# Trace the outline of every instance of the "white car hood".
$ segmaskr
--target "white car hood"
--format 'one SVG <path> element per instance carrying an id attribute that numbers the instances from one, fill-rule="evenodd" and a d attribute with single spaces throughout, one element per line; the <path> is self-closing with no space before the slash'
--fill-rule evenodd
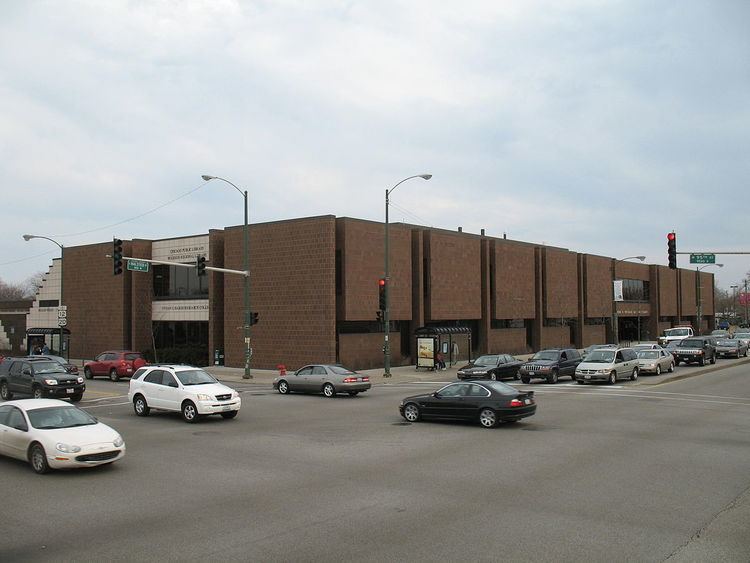
<path id="1" fill-rule="evenodd" d="M 105 443 L 112 444 L 119 434 L 112 428 L 102 423 L 98 423 L 94 425 L 71 427 L 73 428 L 47 429 L 35 429 L 34 432 L 43 437 L 50 442 L 62 442 L 68 444 L 82 446 Z"/>
<path id="2" fill-rule="evenodd" d="M 601 362 L 581 362 L 577 367 L 577 369 L 584 370 L 591 370 L 610 369 L 614 367 L 614 363 L 608 362 L 605 363 Z"/>
<path id="3" fill-rule="evenodd" d="M 219 383 L 206 383 L 208 384 L 192 385 L 183 386 L 184 390 L 189 393 L 194 394 L 202 393 L 214 396 L 218 395 L 231 394 L 235 391 L 231 388 Z"/>

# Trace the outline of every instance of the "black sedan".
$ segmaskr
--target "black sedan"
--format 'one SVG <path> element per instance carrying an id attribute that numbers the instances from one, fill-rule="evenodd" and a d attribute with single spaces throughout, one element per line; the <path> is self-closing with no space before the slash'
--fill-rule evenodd
<path id="1" fill-rule="evenodd" d="M 518 368 L 524 363 L 509 354 L 491 354 L 481 356 L 467 365 L 460 368 L 457 372 L 458 379 L 484 379 L 497 380 L 509 378 L 519 380 Z"/>
<path id="2" fill-rule="evenodd" d="M 409 422 L 416 422 L 422 419 L 438 419 L 478 421 L 483 427 L 492 428 L 500 421 L 511 422 L 534 415 L 537 407 L 533 391 L 520 391 L 504 383 L 495 381 L 463 381 L 449 384 L 433 393 L 413 396 L 403 399 L 399 407 L 400 414 Z"/>

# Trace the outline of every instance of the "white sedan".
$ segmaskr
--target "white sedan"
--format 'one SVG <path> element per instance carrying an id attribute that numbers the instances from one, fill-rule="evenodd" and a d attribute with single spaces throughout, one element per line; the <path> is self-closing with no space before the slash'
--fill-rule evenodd
<path id="1" fill-rule="evenodd" d="M 64 401 L 53 399 L 25 399 L 3 402 L 0 406 L 0 454 L 29 462 L 35 472 L 42 474 L 51 469 L 65 469 L 94 466 L 111 463 L 122 458 L 126 450 L 122 437 L 114 430 L 86 412 Z"/>

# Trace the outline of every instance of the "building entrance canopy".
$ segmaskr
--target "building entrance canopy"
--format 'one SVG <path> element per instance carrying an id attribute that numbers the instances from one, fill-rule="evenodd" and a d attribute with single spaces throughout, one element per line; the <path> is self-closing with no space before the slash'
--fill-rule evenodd
<path id="1" fill-rule="evenodd" d="M 60 335 L 60 328 L 58 327 L 53 328 L 45 327 L 43 328 L 28 328 L 25 333 L 29 336 L 56 335 Z M 71 334 L 69 329 L 65 328 L 63 330 L 63 334 L 67 335 Z"/>

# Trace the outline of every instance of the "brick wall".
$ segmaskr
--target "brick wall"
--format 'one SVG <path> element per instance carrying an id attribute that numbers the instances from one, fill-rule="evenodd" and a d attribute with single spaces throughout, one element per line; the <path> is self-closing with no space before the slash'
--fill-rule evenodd
<path id="1" fill-rule="evenodd" d="M 700 272 L 701 293 L 702 309 L 702 316 L 714 316 L 714 275 L 707 272 Z"/>
<path id="2" fill-rule="evenodd" d="M 682 269 L 678 270 L 680 277 L 680 309 L 682 317 L 689 316 L 693 316 L 697 315 L 696 298 L 696 276 L 694 271 Z"/>
<path id="3" fill-rule="evenodd" d="M 384 224 L 380 223 L 346 218 L 336 219 L 337 249 L 341 256 L 341 266 L 342 294 L 338 300 L 338 321 L 368 321 L 375 320 L 379 304 L 379 293 L 378 280 L 384 276 Z M 410 227 L 392 223 L 389 227 L 389 275 L 390 279 L 389 292 L 389 312 L 391 320 L 410 320 L 412 312 L 412 237 Z"/>
<path id="4" fill-rule="evenodd" d="M 539 349 L 567 347 L 573 347 L 574 345 L 571 340 L 571 332 L 570 327 L 543 327 L 541 331 L 541 345 Z"/>
<path id="5" fill-rule="evenodd" d="M 526 344 L 526 328 L 511 328 L 509 329 L 493 329 L 489 331 L 489 353 L 525 354 L 530 352 Z"/>
<path id="6" fill-rule="evenodd" d="M 426 311 L 432 321 L 481 318 L 481 271 L 480 238 L 475 236 L 441 231 L 425 231 L 424 236 L 428 266 L 427 279 L 429 289 Z"/>
<path id="7" fill-rule="evenodd" d="M 583 330 L 583 338 L 582 347 L 586 347 L 593 344 L 601 344 L 607 342 L 606 335 L 606 325 L 584 325 Z"/>
<path id="8" fill-rule="evenodd" d="M 384 360 L 382 349 L 383 341 L 383 333 L 371 333 L 367 334 L 339 334 L 339 362 L 351 369 L 357 370 L 378 368 L 383 366 Z M 391 343 L 392 365 L 399 365 L 401 356 L 401 342 L 397 334 L 391 333 Z"/>
<path id="9" fill-rule="evenodd" d="M 88 359 L 105 350 L 114 349 L 125 349 L 130 347 L 131 273 L 125 269 L 122 275 L 114 276 L 112 260 L 104 256 L 112 253 L 112 242 L 66 248 L 64 255 L 64 302 L 68 308 L 68 327 L 70 331 L 70 358 L 81 359 Z M 126 256 L 131 250 L 131 244 L 124 240 L 123 251 Z"/>
<path id="10" fill-rule="evenodd" d="M 678 314 L 677 299 L 677 271 L 672 270 L 665 266 L 657 266 L 659 286 L 659 312 L 660 316 L 671 317 L 676 317 Z"/>
<path id="11" fill-rule="evenodd" d="M 318 362 L 336 362 L 335 340 L 335 219 L 332 215 L 294 220 L 252 225 L 250 229 L 250 278 L 251 310 L 259 313 L 259 324 L 252 327 L 253 367 L 273 369 L 279 363 L 285 364 L 288 369 L 295 369 L 307 363 Z M 224 274 L 224 336 L 226 365 L 236 367 L 244 366 L 243 319 L 243 276 Z M 225 268 L 242 270 L 242 226 L 225 229 Z"/>
<path id="12" fill-rule="evenodd" d="M 492 241 L 490 253 L 495 256 L 491 263 L 494 280 L 494 293 L 491 297 L 492 305 L 492 319 L 533 319 L 536 313 L 535 302 L 535 255 L 533 246 L 519 243 L 502 241 Z"/>
<path id="13" fill-rule="evenodd" d="M 612 284 L 611 259 L 603 257 L 590 255 L 584 255 L 585 281 L 585 317 L 592 318 L 611 317 L 613 297 Z"/>
<path id="14" fill-rule="evenodd" d="M 149 264 L 149 273 L 139 272 L 131 273 L 132 318 L 131 333 L 132 348 L 138 351 L 153 350 L 152 323 L 153 277 L 153 264 Z M 132 241 L 131 248 L 131 257 L 151 259 L 151 241 L 137 239 Z"/>
<path id="15" fill-rule="evenodd" d="M 544 309 L 544 317 L 549 318 L 572 318 L 578 315 L 578 273 L 576 253 L 550 248 L 542 248 L 543 264 L 543 277 L 545 286 L 544 297 L 545 304 Z"/>
<path id="16" fill-rule="evenodd" d="M 623 261 L 616 263 L 615 270 L 616 279 L 650 280 L 649 265 L 640 263 Z"/>

